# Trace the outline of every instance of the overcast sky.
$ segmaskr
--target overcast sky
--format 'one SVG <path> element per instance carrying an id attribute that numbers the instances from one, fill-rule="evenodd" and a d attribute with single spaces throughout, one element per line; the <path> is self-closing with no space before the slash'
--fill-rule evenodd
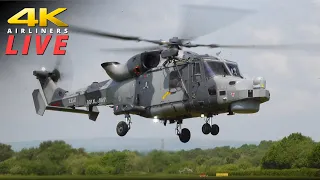
<path id="1" fill-rule="evenodd" d="M 156 39 L 167 39 L 179 33 L 180 4 L 200 4 L 254 10 L 254 13 L 233 24 L 196 39 L 196 43 L 247 44 L 274 44 L 310 42 L 320 43 L 320 0 L 290 0 L 216 0 L 178 1 L 151 1 L 145 0 L 125 1 L 96 1 L 87 5 L 77 4 L 67 10 L 68 16 L 64 17 L 67 23 L 90 27 L 107 31 Z M 320 94 L 320 53 L 314 50 L 306 51 L 245 50 L 222 49 L 221 56 L 238 62 L 242 73 L 248 77 L 263 76 L 267 81 L 267 87 L 271 93 L 270 101 L 262 105 L 259 113 L 248 115 L 236 115 L 232 116 L 222 115 L 214 117 L 214 122 L 220 126 L 220 134 L 215 137 L 202 135 L 201 128 L 204 122 L 203 118 L 189 119 L 185 120 L 184 126 L 191 130 L 192 138 L 206 138 L 212 142 L 216 140 L 240 140 L 245 141 L 276 140 L 295 132 L 300 132 L 311 137 L 315 140 L 320 141 L 320 121 L 318 117 Z M 37 88 L 37 82 L 31 71 L 40 68 L 42 63 L 54 62 L 55 58 L 49 55 L 50 50 L 45 57 L 30 55 L 26 57 L 6 56 L 1 57 L 0 76 L 0 88 L 1 104 L 0 113 L 0 141 L 6 142 L 32 140 L 90 138 L 101 137 L 117 137 L 115 129 L 118 122 L 125 118 L 121 116 L 115 116 L 111 108 L 103 107 L 99 108 L 101 114 L 96 122 L 90 121 L 86 115 L 46 111 L 44 117 L 38 116 L 35 112 L 31 94 L 33 90 Z M 109 78 L 99 64 L 106 61 L 118 61 L 123 63 L 135 53 L 101 53 L 99 48 L 142 46 L 149 45 L 144 43 L 126 42 L 71 34 L 68 43 L 68 55 L 63 58 L 67 61 L 72 61 L 74 75 L 72 84 L 66 86 L 75 89 L 88 85 L 94 81 L 101 81 Z M 126 137 L 175 137 L 175 125 L 168 125 L 154 124 L 152 120 L 132 115 L 133 126 Z M 198 28 L 206 28 L 200 23 L 221 23 L 225 17 L 199 17 Z M 196 48 L 191 50 L 201 54 L 214 54 L 221 49 Z"/>

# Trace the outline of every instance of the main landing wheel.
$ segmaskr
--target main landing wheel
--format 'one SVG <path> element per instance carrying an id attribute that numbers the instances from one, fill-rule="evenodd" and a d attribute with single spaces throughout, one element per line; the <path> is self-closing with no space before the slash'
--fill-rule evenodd
<path id="1" fill-rule="evenodd" d="M 205 123 L 204 125 L 203 123 L 202 130 L 203 134 L 208 135 L 211 131 L 211 125 L 209 123 Z"/>
<path id="2" fill-rule="evenodd" d="M 215 136 L 216 135 L 218 135 L 219 131 L 219 126 L 217 124 L 213 124 L 212 126 L 212 116 L 207 117 L 205 119 L 205 123 L 202 127 L 202 130 L 203 134 L 208 135 L 210 133 Z"/>
<path id="3" fill-rule="evenodd" d="M 219 126 L 217 124 L 213 124 L 211 127 L 211 134 L 213 135 L 217 135 L 219 132 Z"/>
<path id="4" fill-rule="evenodd" d="M 118 123 L 116 129 L 116 131 L 119 136 L 125 136 L 129 130 L 129 127 L 127 123 L 123 121 L 122 121 Z"/>
<path id="5" fill-rule="evenodd" d="M 186 143 L 190 140 L 191 136 L 191 134 L 189 130 L 190 129 L 184 128 L 183 128 L 180 133 L 179 136 L 180 141 L 184 143 Z"/>

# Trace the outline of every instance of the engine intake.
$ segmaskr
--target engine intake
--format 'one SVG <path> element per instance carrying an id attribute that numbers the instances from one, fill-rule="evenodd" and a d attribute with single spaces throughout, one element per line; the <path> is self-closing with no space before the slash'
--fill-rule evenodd
<path id="1" fill-rule="evenodd" d="M 116 81 L 122 81 L 126 80 L 130 78 L 137 77 L 139 76 L 150 69 L 154 68 L 158 66 L 160 62 L 160 55 L 161 51 L 152 51 L 148 52 L 145 52 L 134 56 L 128 60 L 125 64 L 121 64 L 118 62 L 106 62 L 101 64 L 102 67 L 110 77 L 112 79 Z"/>

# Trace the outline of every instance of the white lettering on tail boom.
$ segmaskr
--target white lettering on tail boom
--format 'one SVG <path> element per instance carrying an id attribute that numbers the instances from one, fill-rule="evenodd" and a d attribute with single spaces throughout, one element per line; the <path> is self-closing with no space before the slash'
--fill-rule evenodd
<path id="1" fill-rule="evenodd" d="M 96 99 L 87 100 L 87 105 L 96 104 L 101 104 L 106 102 L 106 97 L 101 97 L 103 98 L 99 98 L 97 102 Z"/>
<path id="2" fill-rule="evenodd" d="M 69 103 L 71 104 L 76 103 L 76 97 L 75 97 L 68 99 Z"/>

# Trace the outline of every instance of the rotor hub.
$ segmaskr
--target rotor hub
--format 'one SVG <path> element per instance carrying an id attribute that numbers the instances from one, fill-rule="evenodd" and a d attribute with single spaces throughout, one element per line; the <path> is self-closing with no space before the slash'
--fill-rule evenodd
<path id="1" fill-rule="evenodd" d="M 181 40 L 177 37 L 172 37 L 174 38 L 169 39 L 169 42 L 173 44 L 181 44 Z"/>
<path id="2" fill-rule="evenodd" d="M 51 77 L 50 75 L 51 79 L 55 82 L 59 82 L 57 81 L 61 78 L 61 74 L 59 70 L 58 69 L 54 69 L 51 73 Z"/>

